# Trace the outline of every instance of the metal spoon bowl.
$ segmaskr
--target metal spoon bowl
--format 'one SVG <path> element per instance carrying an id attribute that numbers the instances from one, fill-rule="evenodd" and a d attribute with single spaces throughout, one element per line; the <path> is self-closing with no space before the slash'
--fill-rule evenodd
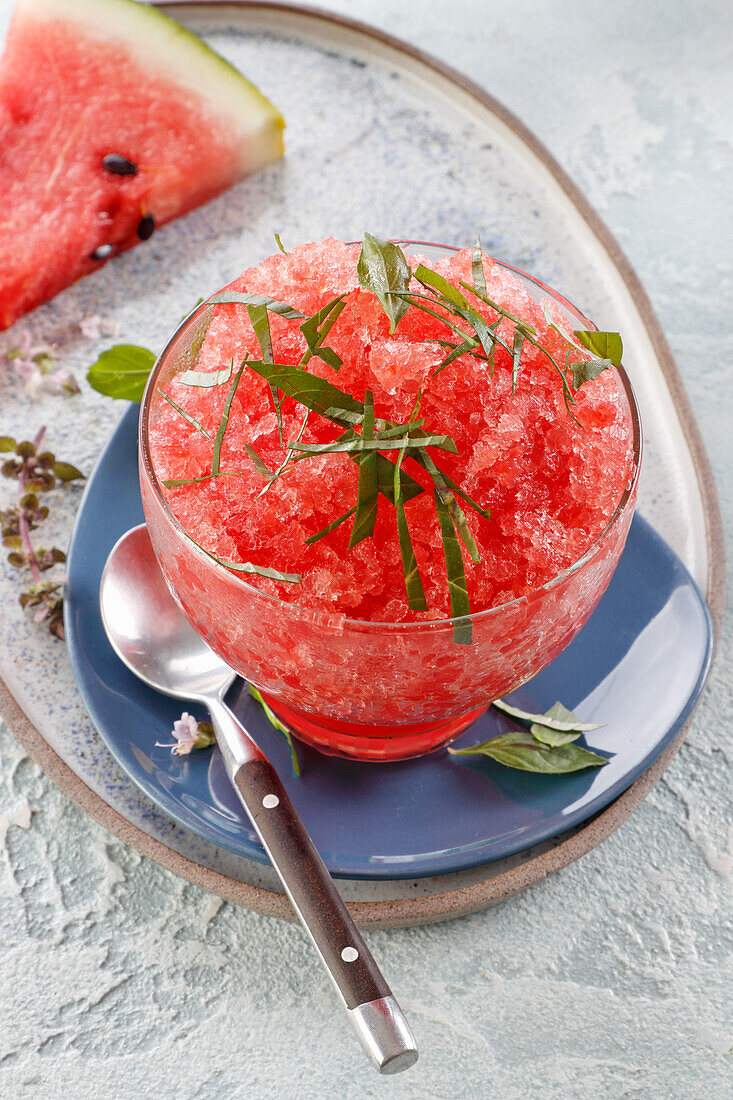
<path id="1" fill-rule="evenodd" d="M 154 553 L 145 524 L 124 534 L 110 553 L 100 583 L 101 616 L 111 645 L 128 668 L 150 687 L 172 697 L 204 704 L 209 710 L 228 775 L 302 923 L 312 941 L 373 1064 L 384 1074 L 392 1074 L 410 1067 L 418 1058 L 417 1046 L 406 1019 L 379 970 L 270 762 L 223 701 L 236 674 L 210 649 L 189 624 L 170 593 Z"/>

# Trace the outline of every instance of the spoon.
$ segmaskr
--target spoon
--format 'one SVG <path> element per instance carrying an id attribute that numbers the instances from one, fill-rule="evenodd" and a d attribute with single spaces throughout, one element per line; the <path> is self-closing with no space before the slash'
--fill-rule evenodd
<path id="1" fill-rule="evenodd" d="M 145 524 L 126 533 L 111 550 L 101 579 L 100 601 L 103 624 L 114 650 L 131 671 L 153 689 L 175 698 L 201 703 L 208 708 L 230 780 L 301 921 L 329 975 L 371 1061 L 382 1074 L 394 1074 L 410 1067 L 418 1059 L 418 1050 L 409 1025 L 355 925 L 327 869 L 300 820 L 273 767 L 222 699 L 237 675 L 204 642 L 186 620 L 169 591 L 153 551 Z"/>

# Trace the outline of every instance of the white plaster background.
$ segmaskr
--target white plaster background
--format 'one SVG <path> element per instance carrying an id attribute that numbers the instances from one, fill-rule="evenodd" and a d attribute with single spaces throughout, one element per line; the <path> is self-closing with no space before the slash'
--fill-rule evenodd
<path id="1" fill-rule="evenodd" d="M 414 1023 L 423 1054 L 417 1067 L 400 1078 L 381 1080 L 363 1063 L 301 930 L 235 908 L 192 888 L 114 840 L 58 792 L 5 730 L 0 731 L 0 1095 L 11 1097 L 299 1098 L 344 1097 L 454 1098 L 731 1097 L 730 942 L 730 732 L 733 721 L 733 672 L 729 632 L 685 745 L 652 795 L 616 834 L 577 864 L 493 911 L 432 928 L 368 934 L 370 944 Z M 332 0 L 328 7 L 381 26 L 446 60 L 488 88 L 533 129 L 585 191 L 630 256 L 662 320 L 706 438 L 731 535 L 731 275 L 725 228 L 729 223 L 733 160 L 730 142 L 731 13 L 726 1 L 520 0 L 501 6 L 475 0 L 391 4 L 385 0 Z M 11 8 L 0 0 L 0 34 Z"/>

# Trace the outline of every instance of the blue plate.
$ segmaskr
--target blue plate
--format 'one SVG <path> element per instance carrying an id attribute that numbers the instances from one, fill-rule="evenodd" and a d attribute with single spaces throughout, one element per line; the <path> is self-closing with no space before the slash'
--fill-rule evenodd
<path id="1" fill-rule="evenodd" d="M 231 691 L 230 703 L 276 767 L 315 843 L 333 875 L 355 878 L 409 878 L 454 872 L 513 855 L 585 821 L 609 804 L 651 764 L 687 720 L 702 690 L 711 659 L 713 635 L 709 614 L 697 586 L 675 554 L 643 519 L 635 517 L 617 572 L 597 609 L 575 640 L 552 664 L 512 696 L 512 702 L 530 711 L 543 711 L 558 699 L 587 720 L 606 723 L 587 738 L 588 745 L 611 758 L 606 766 L 564 776 L 543 776 L 512 770 L 482 758 L 456 758 L 441 750 L 416 760 L 387 765 L 363 764 L 324 756 L 302 745 L 298 748 L 303 774 L 299 780 L 292 773 L 287 746 L 239 681 Z M 227 780 L 218 751 L 204 750 L 180 759 L 154 743 L 171 741 L 170 731 L 182 705 L 146 688 L 120 662 L 108 644 L 100 618 L 98 592 L 104 561 L 119 536 L 143 520 L 137 473 L 137 406 L 132 406 L 113 433 L 87 486 L 71 541 L 65 616 L 68 646 L 75 677 L 94 724 L 114 757 L 139 788 L 174 820 L 210 842 L 260 862 L 268 862 Z M 505 731 L 509 723 L 492 709 L 464 733 L 456 745 L 469 746 Z"/>

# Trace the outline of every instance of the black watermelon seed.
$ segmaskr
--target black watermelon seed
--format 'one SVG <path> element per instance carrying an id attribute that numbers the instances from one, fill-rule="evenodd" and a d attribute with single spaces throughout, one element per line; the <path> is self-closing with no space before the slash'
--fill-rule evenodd
<path id="1" fill-rule="evenodd" d="M 153 235 L 155 228 L 155 217 L 151 214 L 146 214 L 140 221 L 137 228 L 137 234 L 141 241 L 147 240 Z"/>
<path id="2" fill-rule="evenodd" d="M 103 167 L 112 174 L 123 176 L 134 176 L 137 172 L 137 166 L 132 162 L 120 154 L 111 153 L 105 156 L 102 161 Z"/>
<path id="3" fill-rule="evenodd" d="M 107 243 L 108 244 L 103 244 L 97 247 L 91 255 L 91 258 L 98 261 L 105 260 L 110 257 L 114 250 L 114 245 Z"/>

